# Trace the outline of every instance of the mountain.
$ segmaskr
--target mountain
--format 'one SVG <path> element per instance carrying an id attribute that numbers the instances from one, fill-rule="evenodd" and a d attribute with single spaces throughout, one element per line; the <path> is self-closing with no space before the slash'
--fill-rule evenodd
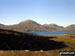
<path id="1" fill-rule="evenodd" d="M 23 30 L 28 31 L 34 31 L 32 32 L 37 31 L 46 31 L 46 29 L 40 25 L 41 24 L 34 22 L 36 21 L 29 20 L 25 20 L 27 21 L 20 22 L 17 26 L 19 27 L 20 26 Z"/>
<path id="2" fill-rule="evenodd" d="M 63 26 L 59 26 L 55 24 L 46 24 L 42 26 L 45 26 L 43 27 L 49 28 L 60 29 L 65 28 Z"/>
<path id="3" fill-rule="evenodd" d="M 41 26 L 45 27 L 44 28 L 50 32 L 55 32 L 57 30 L 55 28 L 51 28 L 48 24 L 45 24 Z"/>
<path id="4" fill-rule="evenodd" d="M 75 32 L 75 24 L 72 24 L 68 26 L 61 30 L 61 31 L 70 32 Z"/>
<path id="5" fill-rule="evenodd" d="M 74 31 L 75 33 L 75 24 L 70 25 L 64 28 L 65 27 L 54 24 L 46 24 L 42 25 L 34 21 L 30 20 L 25 20 L 27 21 L 23 21 L 17 24 L 13 25 L 6 25 L 0 24 L 0 28 L 2 29 L 6 29 L 11 30 L 25 32 L 38 32 L 42 31 L 49 32 L 61 32 L 59 31 L 64 32 L 62 31 L 67 32 L 70 31 L 68 32 Z"/>
<path id="6" fill-rule="evenodd" d="M 32 32 L 35 31 L 48 31 L 46 29 L 39 24 L 34 21 L 30 20 L 27 20 L 25 21 L 18 23 L 20 24 L 12 25 L 5 26 L 2 28 L 6 29 L 18 31 L 26 32 L 27 30 L 27 32 L 32 31 Z"/>
<path id="7" fill-rule="evenodd" d="M 53 28 L 47 28 L 40 24 L 34 21 L 30 20 L 25 20 L 27 21 L 23 21 L 18 24 L 14 25 L 9 25 L 1 27 L 4 29 L 14 30 L 16 31 L 29 32 L 38 32 L 42 31 L 53 32 L 57 29 Z"/>
<path id="8" fill-rule="evenodd" d="M 65 27 L 54 24 L 50 24 L 51 29 L 52 28 L 59 29 L 61 29 Z"/>
<path id="9" fill-rule="evenodd" d="M 32 20 L 25 20 L 27 21 L 23 21 L 19 23 L 19 25 L 28 24 L 34 24 L 41 25 L 36 22 Z"/>
<path id="10" fill-rule="evenodd" d="M 5 26 L 2 24 L 0 24 L 0 26 Z"/>
<path id="11" fill-rule="evenodd" d="M 4 28 L 2 27 L 6 25 L 0 24 L 0 28 Z"/>
<path id="12" fill-rule="evenodd" d="M 63 29 L 64 27 L 63 26 L 59 26 L 55 24 L 44 24 L 43 27 L 44 27 L 50 31 L 56 32 L 58 29 Z"/>

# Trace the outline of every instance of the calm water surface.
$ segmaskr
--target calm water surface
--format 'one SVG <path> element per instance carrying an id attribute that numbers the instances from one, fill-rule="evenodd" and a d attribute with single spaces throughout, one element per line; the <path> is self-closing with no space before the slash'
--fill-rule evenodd
<path id="1" fill-rule="evenodd" d="M 66 36 L 64 34 L 68 33 L 72 33 L 75 34 L 75 32 L 30 32 L 28 33 L 32 33 L 45 36 Z M 73 36 L 75 36 L 74 34 Z"/>

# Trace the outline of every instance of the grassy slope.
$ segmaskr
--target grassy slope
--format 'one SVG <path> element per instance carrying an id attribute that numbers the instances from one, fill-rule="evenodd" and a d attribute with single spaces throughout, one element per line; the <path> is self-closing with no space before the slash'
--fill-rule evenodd
<path id="1" fill-rule="evenodd" d="M 54 38 L 50 38 L 48 39 L 53 40 L 59 42 L 64 42 L 64 45 L 65 43 L 68 47 L 63 48 L 59 49 L 49 50 L 41 52 L 42 51 L 36 51 L 38 50 L 34 51 L 30 51 L 26 52 L 25 50 L 11 50 L 5 51 L 1 50 L 0 52 L 0 56 L 61 56 L 57 54 L 59 53 L 57 52 L 62 51 L 75 51 L 75 38 L 65 37 L 60 37 L 62 36 Z M 3 33 L 9 34 L 10 34 L 10 33 L 4 30 L 4 31 L 1 32 L 0 30 L 0 33 L 2 33 L 5 34 Z M 34 34 L 29 34 L 30 36 L 34 35 L 32 36 L 36 37 Z M 28 35 L 27 32 L 26 35 Z M 36 36 L 38 37 L 40 36 Z M 40 37 L 42 37 L 41 35 Z M 17 36 L 17 33 L 16 34 Z"/>

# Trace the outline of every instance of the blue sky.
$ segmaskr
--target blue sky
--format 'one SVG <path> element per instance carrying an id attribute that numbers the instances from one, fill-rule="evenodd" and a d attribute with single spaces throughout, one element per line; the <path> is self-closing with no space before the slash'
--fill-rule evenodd
<path id="1" fill-rule="evenodd" d="M 41 24 L 49 24 L 54 23 L 62 26 L 66 26 L 71 24 L 75 24 L 75 0 L 0 0 L 0 23 L 7 25 L 16 24 L 22 21 L 29 19 L 33 20 Z"/>

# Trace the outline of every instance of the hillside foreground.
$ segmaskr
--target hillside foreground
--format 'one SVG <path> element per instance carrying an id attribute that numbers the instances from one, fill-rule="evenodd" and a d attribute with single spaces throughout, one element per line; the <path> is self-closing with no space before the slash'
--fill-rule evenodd
<path id="1" fill-rule="evenodd" d="M 54 36 L 55 37 L 49 36 L 40 36 L 32 34 L 24 33 L 17 32 L 13 31 L 5 30 L 0 29 L 0 56 L 61 56 L 57 53 L 59 53 L 59 51 L 75 51 L 75 38 L 73 37 L 69 37 L 65 36 L 67 37 L 61 36 L 56 36 L 58 37 Z"/>

